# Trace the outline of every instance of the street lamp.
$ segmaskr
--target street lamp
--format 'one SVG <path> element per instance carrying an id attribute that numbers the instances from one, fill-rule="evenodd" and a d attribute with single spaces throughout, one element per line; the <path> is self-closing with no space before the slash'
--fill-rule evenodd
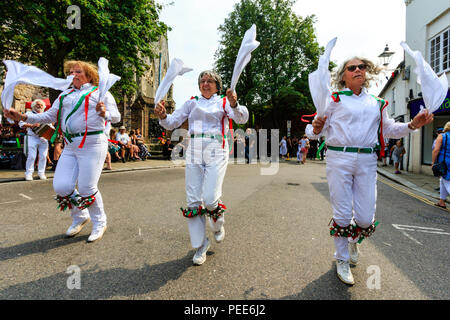
<path id="1" fill-rule="evenodd" d="M 383 52 L 378 56 L 381 60 L 384 67 L 387 67 L 389 64 L 391 60 L 392 56 L 395 52 L 389 51 L 389 48 L 387 44 Z"/>

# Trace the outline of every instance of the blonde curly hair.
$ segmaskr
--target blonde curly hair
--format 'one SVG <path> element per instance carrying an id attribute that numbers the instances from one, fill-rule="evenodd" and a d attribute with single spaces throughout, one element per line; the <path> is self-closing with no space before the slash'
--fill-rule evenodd
<path id="1" fill-rule="evenodd" d="M 90 62 L 81 61 L 77 60 L 69 60 L 71 61 L 66 61 L 64 64 L 64 72 L 67 77 L 70 73 L 70 69 L 75 66 L 79 66 L 84 72 L 86 76 L 94 86 L 98 86 L 99 83 L 98 66 Z"/>
<path id="2" fill-rule="evenodd" d="M 383 68 L 374 63 L 368 59 L 361 57 L 355 56 L 344 61 L 333 75 L 332 85 L 339 91 L 346 87 L 345 81 L 343 80 L 343 76 L 347 65 L 350 61 L 355 60 L 359 60 L 363 62 L 366 66 L 366 77 L 365 81 L 362 86 L 368 88 L 370 87 L 370 82 L 375 79 L 375 76 L 379 74 L 383 69 Z"/>

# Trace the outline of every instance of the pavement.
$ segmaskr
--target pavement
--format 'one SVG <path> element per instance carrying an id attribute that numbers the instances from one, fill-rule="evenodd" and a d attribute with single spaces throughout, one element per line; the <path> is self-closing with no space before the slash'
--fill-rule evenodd
<path id="1" fill-rule="evenodd" d="M 382 166 L 382 162 L 378 162 L 378 174 L 397 183 L 413 190 L 426 196 L 439 200 L 439 178 L 433 176 L 430 168 L 430 174 L 418 173 L 414 173 L 402 170 L 400 174 L 395 174 L 393 165 Z M 119 162 L 112 163 L 112 170 L 104 170 L 102 174 L 107 174 L 115 172 L 120 172 L 142 170 L 167 168 L 184 167 L 185 165 L 183 161 L 176 162 L 155 158 L 157 159 L 148 159 L 144 161 L 129 161 L 125 163 Z M 24 181 L 24 170 L 8 170 L 0 169 L 0 183 L 19 181 Z M 47 178 L 53 178 L 54 172 L 47 169 L 46 174 Z M 35 170 L 34 179 L 39 179 Z"/>

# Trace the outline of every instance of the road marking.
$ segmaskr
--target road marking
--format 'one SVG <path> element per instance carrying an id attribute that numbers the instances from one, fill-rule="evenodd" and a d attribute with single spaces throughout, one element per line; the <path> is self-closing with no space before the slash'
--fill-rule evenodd
<path id="1" fill-rule="evenodd" d="M 18 200 L 14 200 L 16 201 L 12 201 L 4 202 L 0 203 L 0 205 L 13 203 L 22 202 Z"/>
<path id="2" fill-rule="evenodd" d="M 418 195 L 409 191 L 405 188 L 393 183 L 391 183 L 384 179 L 380 179 L 380 177 L 378 177 L 378 181 L 379 181 L 395 189 L 411 196 L 423 202 L 434 206 L 434 202 L 429 200 L 426 198 Z"/>
<path id="3" fill-rule="evenodd" d="M 438 207 L 436 206 L 435 205 L 435 201 L 432 201 L 424 197 L 418 195 L 409 191 L 403 187 L 400 186 L 389 182 L 386 180 L 379 177 L 378 176 L 378 181 L 379 181 L 399 191 L 411 196 L 412 197 L 418 199 L 418 200 L 423 202 L 434 207 Z M 439 206 L 439 209 L 444 210 L 448 212 L 449 210 L 445 208 L 440 208 Z"/>
<path id="4" fill-rule="evenodd" d="M 9 201 L 0 203 L 0 205 L 7 204 L 15 203 L 23 201 L 21 200 L 12 200 L 14 201 Z M 32 200 L 32 198 L 22 193 L 19 193 L 20 196 L 28 200 Z"/>
<path id="5" fill-rule="evenodd" d="M 20 193 L 19 195 L 29 200 L 32 200 L 32 198 L 28 196 L 27 196 L 24 194 Z"/>
<path id="6" fill-rule="evenodd" d="M 445 230 L 441 229 L 426 227 L 412 226 L 404 225 L 392 224 L 393 227 L 399 230 L 403 230 L 410 231 L 427 233 L 436 234 L 450 235 L 450 233 L 445 232 L 443 231 Z"/>
<path id="7" fill-rule="evenodd" d="M 414 242 L 420 245 L 422 245 L 422 243 L 421 243 L 415 239 L 407 233 L 405 231 L 401 231 L 404 235 Z"/>

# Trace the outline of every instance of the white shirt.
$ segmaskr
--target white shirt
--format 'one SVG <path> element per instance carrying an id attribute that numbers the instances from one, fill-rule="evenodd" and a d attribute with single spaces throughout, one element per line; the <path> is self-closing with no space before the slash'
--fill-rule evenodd
<path id="1" fill-rule="evenodd" d="M 366 88 L 363 88 L 360 95 L 355 95 L 347 96 L 343 94 L 339 95 L 340 101 L 336 103 L 330 97 L 327 108 L 324 115 L 328 117 L 322 130 L 318 135 L 314 135 L 312 125 L 308 124 L 305 130 L 306 135 L 311 139 L 318 140 L 322 135 L 326 136 L 326 144 L 332 146 L 361 147 L 375 147 L 378 143 L 378 130 L 381 115 L 380 108 L 380 102 L 368 93 Z M 386 138 L 400 138 L 408 134 L 410 130 L 407 123 L 397 123 L 388 116 L 387 108 L 383 108 L 383 136 Z M 343 90 L 350 90 L 346 88 Z"/>
<path id="2" fill-rule="evenodd" d="M 32 129 L 33 128 L 27 128 L 27 135 L 29 136 L 33 136 L 39 138 L 40 138 L 39 135 L 36 134 Z M 29 123 L 24 121 L 19 121 L 19 127 L 22 128 L 25 124 Z M 30 111 L 26 112 L 26 114 L 29 118 L 30 114 L 34 114 L 35 113 Z"/>
<path id="3" fill-rule="evenodd" d="M 48 111 L 38 114 L 33 114 L 29 115 L 26 122 L 31 123 L 53 123 L 57 121 L 57 115 L 60 101 L 59 97 L 63 94 L 66 94 L 73 90 L 75 91 L 64 97 L 61 115 L 61 128 L 63 132 L 67 132 L 72 134 L 79 133 L 84 133 L 86 129 L 85 110 L 85 104 L 84 100 L 77 111 L 68 118 L 67 117 L 71 112 L 81 97 L 93 89 L 93 85 L 89 83 L 85 83 L 80 89 L 72 88 L 70 88 L 62 92 L 58 98 L 54 102 L 52 106 Z M 121 117 L 114 98 L 109 91 L 107 92 L 104 101 L 103 101 L 106 107 L 106 113 L 105 118 L 99 116 L 96 111 L 96 106 L 98 102 L 99 93 L 97 89 L 89 96 L 88 115 L 87 123 L 88 125 L 87 132 L 105 130 L 105 120 L 115 123 L 119 122 Z"/>
<path id="4" fill-rule="evenodd" d="M 231 108 L 228 100 L 226 100 L 225 113 L 223 107 L 223 98 L 215 94 L 209 99 L 207 99 L 202 96 L 197 99 L 192 99 L 187 101 L 179 108 L 174 111 L 173 114 L 169 115 L 163 120 L 159 120 L 159 124 L 168 130 L 173 130 L 181 125 L 187 118 L 189 121 L 189 134 L 222 134 L 222 120 L 224 115 L 226 115 L 237 123 L 242 124 L 248 121 L 249 114 L 247 108 L 238 104 L 236 108 Z M 228 119 L 224 119 L 225 133 L 228 131 Z"/>
<path id="5" fill-rule="evenodd" d="M 126 145 L 130 140 L 130 138 L 128 134 L 126 133 L 122 134 L 119 132 L 117 132 L 115 138 L 116 141 L 119 141 Z"/>

